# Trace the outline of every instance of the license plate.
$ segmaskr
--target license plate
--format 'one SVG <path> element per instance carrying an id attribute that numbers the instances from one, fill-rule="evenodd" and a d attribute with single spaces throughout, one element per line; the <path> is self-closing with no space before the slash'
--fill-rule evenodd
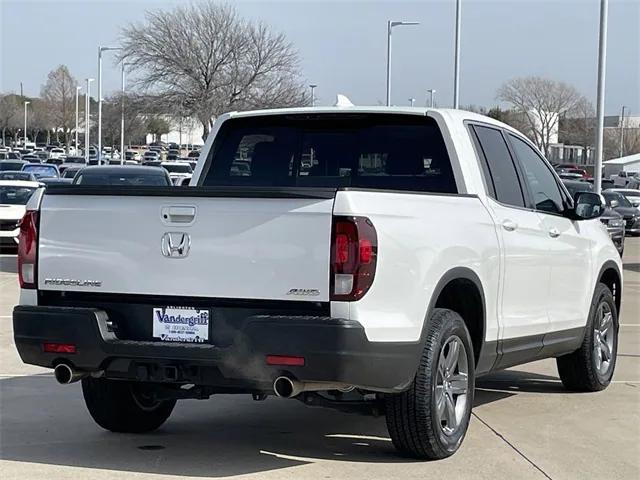
<path id="1" fill-rule="evenodd" d="M 153 337 L 162 341 L 172 342 L 203 343 L 208 341 L 209 337 L 210 311 L 206 309 L 200 309 L 185 307 L 155 307 L 153 310 Z"/>

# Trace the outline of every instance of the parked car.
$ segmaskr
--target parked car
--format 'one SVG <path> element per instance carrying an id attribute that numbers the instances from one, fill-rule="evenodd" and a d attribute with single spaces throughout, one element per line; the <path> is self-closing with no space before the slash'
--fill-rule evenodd
<path id="1" fill-rule="evenodd" d="M 384 412 L 392 443 L 403 455 L 432 459 L 448 457 L 460 447 L 469 424 L 476 376 L 538 359 L 556 357 L 560 379 L 570 391 L 599 391 L 609 386 L 615 367 L 623 263 L 599 219 L 604 210 L 601 195 L 580 191 L 572 201 L 552 168 L 525 136 L 505 124 L 467 111 L 386 107 L 302 108 L 230 113 L 217 117 L 205 151 L 206 162 L 191 181 L 201 188 L 129 188 L 110 185 L 46 190 L 32 201 L 20 231 L 25 244 L 18 254 L 21 304 L 13 310 L 14 342 L 24 362 L 54 369 L 55 378 L 64 385 L 81 379 L 87 411 L 107 431 L 150 432 L 166 422 L 178 400 L 227 393 L 299 399 L 303 404 L 362 412 Z M 251 176 L 235 176 L 230 170 L 240 151 L 249 157 Z M 299 165 L 313 150 L 313 166 L 303 173 Z M 120 168 L 117 178 L 141 167 L 101 167 Z"/>
<path id="2" fill-rule="evenodd" d="M 172 178 L 172 182 L 174 186 L 189 186 L 190 182 L 192 178 L 192 175 L 185 175 L 187 176 L 183 176 Z"/>
<path id="3" fill-rule="evenodd" d="M 151 150 L 147 150 L 143 155 L 142 160 L 142 164 L 145 165 L 149 162 L 152 161 L 157 161 L 161 160 L 160 153 L 156 151 Z"/>
<path id="4" fill-rule="evenodd" d="M 58 166 L 63 164 L 65 162 L 65 158 L 63 157 L 49 157 L 44 163 Z"/>
<path id="5" fill-rule="evenodd" d="M 63 179 L 64 178 L 69 179 L 73 179 L 78 172 L 84 168 L 85 168 L 84 165 L 67 165 L 65 169 L 61 174 Z"/>
<path id="6" fill-rule="evenodd" d="M 45 162 L 49 159 L 49 155 L 48 152 L 44 151 L 39 151 L 35 152 L 35 154 L 40 160 L 41 162 Z"/>
<path id="7" fill-rule="evenodd" d="M 41 163 L 41 161 L 40 157 L 34 154 L 25 154 L 27 155 L 22 155 L 21 159 L 30 163 Z"/>
<path id="8" fill-rule="evenodd" d="M 580 180 L 584 178 L 582 174 L 578 173 L 561 172 L 557 175 L 563 180 Z"/>
<path id="9" fill-rule="evenodd" d="M 37 182 L 17 180 L 0 180 L 0 246 L 4 247 L 9 246 L 15 247 L 18 243 L 19 223 L 25 213 L 26 207 L 26 203 L 39 186 Z"/>
<path id="10" fill-rule="evenodd" d="M 8 159 L 6 160 L 0 160 L 0 171 L 9 170 L 13 171 L 17 171 L 21 170 L 23 165 L 27 164 L 28 162 L 18 159 Z"/>
<path id="11" fill-rule="evenodd" d="M 65 164 L 84 165 L 86 161 L 85 157 L 79 156 L 69 156 L 65 158 L 64 162 Z"/>
<path id="12" fill-rule="evenodd" d="M 610 179 L 611 178 L 614 182 L 615 187 L 625 188 L 636 173 L 634 172 L 621 171 L 616 175 L 611 175 Z"/>
<path id="13" fill-rule="evenodd" d="M 640 208 L 640 190 L 634 189 L 628 189 L 615 188 L 608 190 L 610 191 L 622 194 L 635 208 Z"/>
<path id="14" fill-rule="evenodd" d="M 636 235 L 640 234 L 640 210 L 632 205 L 630 201 L 623 195 L 617 192 L 610 190 L 606 190 L 602 192 L 607 204 L 607 205 L 621 215 L 622 215 L 625 221 L 625 231 L 627 235 Z"/>
<path id="15" fill-rule="evenodd" d="M 111 186 L 120 185 L 147 186 L 171 186 L 172 184 L 167 171 L 161 168 L 155 167 L 131 166 L 97 166 L 95 167 L 87 167 L 78 172 L 73 179 L 73 184 L 94 186 L 99 185 L 107 185 Z"/>
<path id="16" fill-rule="evenodd" d="M 193 171 L 190 164 L 185 162 L 162 162 L 160 166 L 167 170 L 172 181 L 172 184 L 177 178 L 186 177 L 191 177 Z"/>
<path id="17" fill-rule="evenodd" d="M 56 165 L 33 163 L 27 163 L 22 166 L 21 171 L 23 171 L 31 173 L 39 180 L 43 178 L 50 178 L 52 177 L 59 178 L 59 171 Z"/>
<path id="18" fill-rule="evenodd" d="M 73 179 L 69 178 L 57 177 L 45 177 L 38 180 L 43 186 L 58 185 L 68 185 L 72 184 Z"/>
<path id="19" fill-rule="evenodd" d="M 189 158 L 193 158 L 197 159 L 200 155 L 200 150 L 192 150 L 194 151 L 190 151 L 187 156 Z"/>
<path id="20" fill-rule="evenodd" d="M 132 150 L 128 150 L 126 151 L 125 152 L 125 160 L 129 160 L 140 161 L 141 159 L 141 155 L 136 151 Z"/>
<path id="21" fill-rule="evenodd" d="M 36 177 L 32 173 L 20 171 L 4 170 L 0 170 L 0 180 L 9 180 L 32 181 L 37 181 Z"/>
<path id="22" fill-rule="evenodd" d="M 52 148 L 49 152 L 49 158 L 52 159 L 60 158 L 66 155 L 64 149 L 60 148 Z"/>
<path id="23" fill-rule="evenodd" d="M 605 225 L 612 241 L 621 256 L 622 256 L 624 249 L 625 225 L 624 218 L 618 213 L 608 206 L 600 218 L 601 222 Z M 574 199 L 578 192 L 593 192 L 593 186 L 589 183 L 581 181 L 563 180 L 562 182 L 569 192 Z"/>

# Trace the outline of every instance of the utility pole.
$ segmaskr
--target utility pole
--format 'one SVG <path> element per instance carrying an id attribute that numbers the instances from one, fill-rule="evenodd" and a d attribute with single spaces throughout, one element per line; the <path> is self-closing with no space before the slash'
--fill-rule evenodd
<path id="1" fill-rule="evenodd" d="M 89 158 L 90 122 L 90 84 L 94 79 L 90 78 L 86 78 L 86 87 L 85 110 L 85 162 L 88 166 L 89 162 Z"/>
<path id="2" fill-rule="evenodd" d="M 456 9 L 455 32 L 455 47 L 454 70 L 454 78 L 453 109 L 459 109 L 459 87 L 460 65 L 460 48 L 461 26 L 461 0 L 456 0 Z"/>
<path id="3" fill-rule="evenodd" d="M 24 101 L 24 143 L 23 148 L 26 149 L 27 139 L 27 106 L 32 102 L 28 101 Z"/>
<path id="4" fill-rule="evenodd" d="M 619 156 L 622 157 L 624 156 L 624 128 L 625 112 L 625 108 L 626 108 L 623 104 L 622 109 L 620 121 L 620 143 Z"/>
<path id="5" fill-rule="evenodd" d="M 75 110 L 75 142 L 74 146 L 75 150 L 75 155 L 78 155 L 78 139 L 79 117 L 79 91 L 80 91 L 82 87 L 80 86 L 76 86 Z"/>
<path id="6" fill-rule="evenodd" d="M 594 182 L 595 192 L 601 193 L 603 155 L 604 119 L 604 103 L 605 87 L 606 65 L 607 33 L 608 11 L 608 0 L 601 0 L 600 11 L 599 39 L 598 58 L 597 98 L 597 120 L 595 152 L 596 156 L 595 161 Z"/>

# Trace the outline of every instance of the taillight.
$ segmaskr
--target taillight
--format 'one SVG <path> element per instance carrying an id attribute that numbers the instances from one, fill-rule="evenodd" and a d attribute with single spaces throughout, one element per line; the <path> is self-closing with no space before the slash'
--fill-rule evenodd
<path id="1" fill-rule="evenodd" d="M 330 284 L 331 292 L 331 300 L 338 301 L 356 301 L 363 297 L 372 285 L 375 275 L 377 256 L 377 234 L 372 222 L 366 217 L 334 217 L 332 231 Z"/>
<path id="2" fill-rule="evenodd" d="M 38 215 L 38 211 L 32 210 L 26 212 L 19 225 L 18 248 L 18 275 L 21 288 L 32 289 L 36 288 L 37 237 Z"/>

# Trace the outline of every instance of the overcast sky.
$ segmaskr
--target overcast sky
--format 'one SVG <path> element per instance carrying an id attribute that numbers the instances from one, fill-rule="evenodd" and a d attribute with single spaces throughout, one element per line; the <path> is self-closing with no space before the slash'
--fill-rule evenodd
<path id="1" fill-rule="evenodd" d="M 415 97 L 418 105 L 425 105 L 426 89 L 435 88 L 438 106 L 449 106 L 452 102 L 453 52 L 455 1 L 304 1 L 266 1 L 231 1 L 244 16 L 265 21 L 283 33 L 299 49 L 303 76 L 307 82 L 319 84 L 316 93 L 320 104 L 333 104 L 336 93 L 346 94 L 356 105 L 377 104 L 385 100 L 386 24 L 388 19 L 420 21 L 420 26 L 394 28 L 392 99 L 393 104 L 407 104 L 410 97 Z M 595 101 L 596 85 L 599 0 L 463 0 L 460 105 L 496 105 L 495 92 L 503 81 L 517 76 L 538 75 L 570 83 L 589 98 Z M 129 22 L 143 21 L 147 9 L 170 9 L 184 1 L 164 0 L 0 0 L 1 44 L 0 91 L 19 92 L 22 81 L 26 95 L 37 95 L 49 71 L 60 64 L 66 64 L 78 80 L 97 76 L 97 46 L 116 44 L 121 27 Z M 640 116 L 640 0 L 610 0 L 609 21 L 606 114 L 617 114 L 623 104 Z M 119 89 L 120 77 L 107 52 L 104 65 L 104 94 Z"/>

